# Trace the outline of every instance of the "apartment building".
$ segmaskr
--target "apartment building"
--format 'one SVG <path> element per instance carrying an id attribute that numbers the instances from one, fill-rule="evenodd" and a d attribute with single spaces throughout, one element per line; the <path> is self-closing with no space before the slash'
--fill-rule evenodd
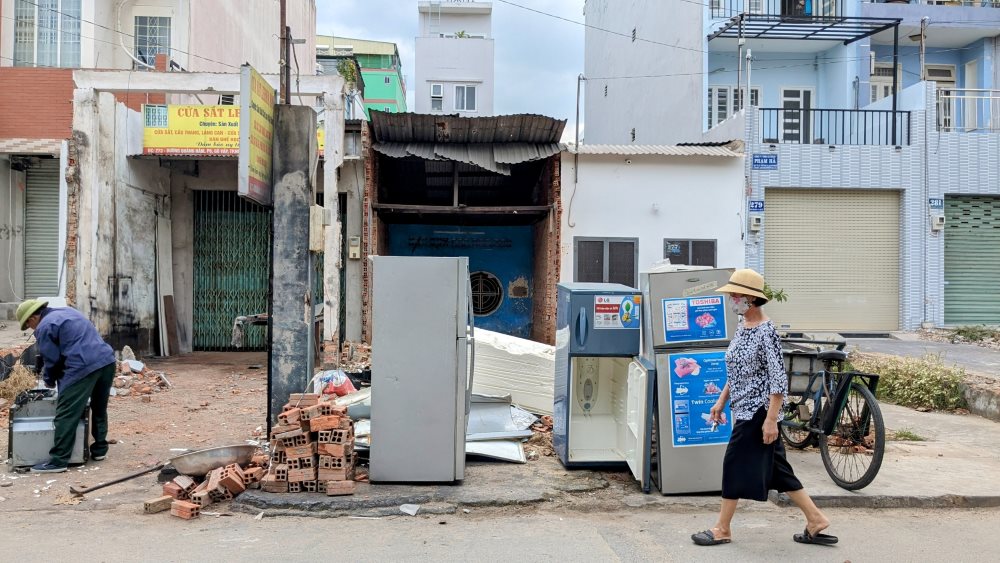
<path id="1" fill-rule="evenodd" d="M 746 146 L 746 197 L 742 215 L 746 264 L 762 271 L 772 286 L 786 290 L 791 300 L 768 308 L 783 329 L 882 332 L 920 327 L 1000 322 L 1000 301 L 987 288 L 1000 271 L 1000 227 L 991 218 L 1000 212 L 1000 140 L 996 66 L 1000 13 L 991 2 L 852 2 L 776 0 L 712 0 L 705 4 L 683 3 L 668 10 L 659 2 L 586 1 L 585 123 L 587 143 L 673 143 L 743 139 Z"/>
<path id="2" fill-rule="evenodd" d="M 494 40 L 492 34 L 492 2 L 455 0 L 418 1 L 419 35 L 415 40 L 416 50 L 415 108 L 417 113 L 456 114 L 469 117 L 494 115 Z"/>
<path id="3" fill-rule="evenodd" d="M 364 110 L 367 116 L 370 109 L 392 113 L 401 113 L 407 111 L 405 79 L 397 45 L 390 42 L 328 36 L 317 36 L 316 41 L 319 64 L 326 66 L 333 65 L 327 72 L 334 71 L 339 58 L 349 56 L 355 59 L 360 69 L 360 76 L 365 88 Z"/>

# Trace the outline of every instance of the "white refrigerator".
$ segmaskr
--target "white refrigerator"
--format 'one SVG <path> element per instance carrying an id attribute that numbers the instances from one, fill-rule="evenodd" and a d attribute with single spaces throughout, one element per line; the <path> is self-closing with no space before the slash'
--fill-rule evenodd
<path id="1" fill-rule="evenodd" d="M 410 257 L 376 256 L 371 258 L 373 282 L 372 301 L 372 372 L 370 478 L 372 482 L 452 482 L 464 479 L 466 434 L 472 384 L 473 346 L 473 318 L 470 300 L 468 257 Z"/>

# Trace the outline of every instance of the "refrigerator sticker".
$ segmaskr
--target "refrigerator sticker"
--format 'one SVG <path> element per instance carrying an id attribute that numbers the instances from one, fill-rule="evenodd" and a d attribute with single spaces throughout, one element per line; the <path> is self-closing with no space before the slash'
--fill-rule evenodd
<path id="1" fill-rule="evenodd" d="M 727 340 L 725 299 L 721 296 L 716 295 L 662 300 L 664 324 L 665 344 L 722 340 Z"/>
<path id="2" fill-rule="evenodd" d="M 640 329 L 641 295 L 596 295 L 594 299 L 594 329 Z"/>
<path id="3" fill-rule="evenodd" d="M 718 399 L 727 380 L 727 375 L 724 351 L 694 352 L 668 354 L 668 365 L 671 366 L 669 377 L 672 406 L 673 447 L 685 447 L 728 443 L 731 433 L 731 413 L 728 406 L 724 410 L 719 421 L 711 421 L 710 410 Z"/>

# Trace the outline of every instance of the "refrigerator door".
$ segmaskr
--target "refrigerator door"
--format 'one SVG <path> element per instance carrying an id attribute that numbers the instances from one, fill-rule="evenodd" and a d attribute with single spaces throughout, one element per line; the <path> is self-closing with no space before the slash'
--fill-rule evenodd
<path id="1" fill-rule="evenodd" d="M 633 356 L 639 353 L 642 297 L 636 289 L 619 284 L 577 283 L 563 283 L 558 285 L 557 328 L 566 331 L 567 338 L 564 343 L 569 347 L 568 354 L 579 356 Z"/>
<path id="2" fill-rule="evenodd" d="M 649 491 L 650 474 L 649 457 L 651 446 L 651 408 L 653 380 L 656 371 L 638 357 L 630 363 L 628 369 L 625 441 L 624 446 L 624 456 L 633 476 L 641 483 L 644 493 Z"/>
<path id="3" fill-rule="evenodd" d="M 641 277 L 643 298 L 645 303 L 649 329 L 643 347 L 644 356 L 650 358 L 652 349 L 667 348 L 715 347 L 727 345 L 736 329 L 737 316 L 730 311 L 725 295 L 715 291 L 726 284 L 734 269 L 694 269 L 690 270 L 660 271 L 644 272 Z"/>
<path id="4" fill-rule="evenodd" d="M 724 423 L 714 426 L 709 419 L 709 409 L 714 405 L 727 381 L 727 373 L 724 359 L 726 350 L 720 348 L 661 351 L 656 356 L 657 396 L 658 482 L 662 494 L 713 492 L 721 489 L 722 475 L 722 462 L 729 440 L 733 421 L 728 405 L 724 412 Z"/>
<path id="5" fill-rule="evenodd" d="M 455 405 L 456 415 L 454 453 L 454 480 L 463 480 L 465 465 L 465 446 L 468 427 L 468 416 L 471 405 L 471 388 L 468 383 L 469 373 L 469 340 L 465 338 L 456 339 L 456 358 Z"/>
<path id="6" fill-rule="evenodd" d="M 393 482 L 449 482 L 457 479 L 457 455 L 464 461 L 466 381 L 457 375 L 465 373 L 460 365 L 459 348 L 464 349 L 465 339 L 455 337 L 460 318 L 464 333 L 467 316 L 464 307 L 460 314 L 457 308 L 459 289 L 458 260 L 454 258 L 398 257 L 373 257 L 373 296 L 372 385 L 370 475 L 372 481 Z"/>

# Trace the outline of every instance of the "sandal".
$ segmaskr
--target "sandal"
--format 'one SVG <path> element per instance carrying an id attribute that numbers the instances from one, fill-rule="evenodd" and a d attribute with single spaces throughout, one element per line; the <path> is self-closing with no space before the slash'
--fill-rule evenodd
<path id="1" fill-rule="evenodd" d="M 820 533 L 810 534 L 807 527 L 801 534 L 794 534 L 793 539 L 795 542 L 807 544 L 830 545 L 836 544 L 839 540 L 836 536 Z"/>
<path id="2" fill-rule="evenodd" d="M 712 530 L 707 530 L 692 534 L 691 538 L 695 544 L 702 546 L 707 546 L 731 543 L 731 538 L 716 538 Z"/>

